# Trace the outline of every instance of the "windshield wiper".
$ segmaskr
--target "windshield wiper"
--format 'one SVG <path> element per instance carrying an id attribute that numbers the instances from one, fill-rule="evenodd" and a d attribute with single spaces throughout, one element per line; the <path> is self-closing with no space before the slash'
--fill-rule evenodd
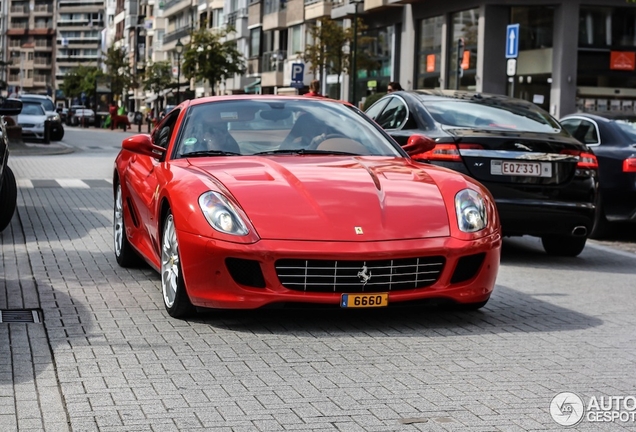
<path id="1" fill-rule="evenodd" d="M 275 150 L 255 153 L 254 155 L 270 155 L 281 154 L 304 155 L 323 155 L 327 154 L 338 155 L 359 155 L 355 153 L 341 151 L 331 150 L 318 150 L 296 149 L 278 149 L 280 150 Z"/>
<path id="2" fill-rule="evenodd" d="M 214 156 L 219 155 L 223 156 L 234 155 L 240 155 L 240 153 L 232 152 L 217 150 L 202 150 L 200 151 L 195 151 L 186 153 L 181 155 L 183 157 L 189 157 L 210 156 Z"/>

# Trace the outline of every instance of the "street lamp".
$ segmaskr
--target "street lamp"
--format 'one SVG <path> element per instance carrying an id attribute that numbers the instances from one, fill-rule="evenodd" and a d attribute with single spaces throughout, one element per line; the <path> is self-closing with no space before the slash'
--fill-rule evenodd
<path id="1" fill-rule="evenodd" d="M 179 38 L 175 46 L 175 51 L 177 55 L 178 78 L 177 83 L 178 84 L 177 91 L 177 106 L 180 102 L 180 74 L 181 69 L 180 65 L 181 55 L 183 51 L 184 46 L 181 41 Z"/>
<path id="2" fill-rule="evenodd" d="M 354 3 L 354 11 L 353 34 L 353 46 L 351 51 L 352 59 L 351 79 L 352 81 L 352 103 L 357 107 L 356 100 L 356 95 L 357 73 L 357 32 L 358 4 L 363 2 L 365 0 L 350 0 L 350 3 Z"/>

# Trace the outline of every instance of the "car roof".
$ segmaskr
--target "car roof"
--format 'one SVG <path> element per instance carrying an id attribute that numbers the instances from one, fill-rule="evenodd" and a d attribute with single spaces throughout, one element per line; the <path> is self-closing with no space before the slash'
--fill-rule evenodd
<path id="1" fill-rule="evenodd" d="M 269 95 L 224 95 L 220 96 L 211 96 L 194 99 L 189 101 L 190 105 L 195 105 L 218 101 L 237 100 L 252 100 L 256 101 L 263 100 L 301 100 L 308 103 L 327 102 L 351 105 L 350 103 L 345 101 L 327 98 L 315 98 L 298 95 L 293 96 Z"/>
<path id="2" fill-rule="evenodd" d="M 575 113 L 568 114 L 562 117 L 560 121 L 564 120 L 568 118 L 574 118 L 579 117 L 588 118 L 594 120 L 598 122 L 608 122 L 618 120 L 623 120 L 636 121 L 636 114 L 632 113 L 623 113 L 619 112 L 615 113 L 610 113 L 610 112 L 601 114 L 599 113 L 592 113 L 581 112 Z"/>
<path id="3" fill-rule="evenodd" d="M 499 104 L 509 104 L 519 105 L 527 107 L 538 107 L 534 104 L 528 101 L 504 95 L 478 92 L 461 90 L 422 89 L 409 91 L 397 92 L 391 94 L 407 93 L 423 101 L 444 100 L 469 101 L 489 102 L 494 105 Z"/>

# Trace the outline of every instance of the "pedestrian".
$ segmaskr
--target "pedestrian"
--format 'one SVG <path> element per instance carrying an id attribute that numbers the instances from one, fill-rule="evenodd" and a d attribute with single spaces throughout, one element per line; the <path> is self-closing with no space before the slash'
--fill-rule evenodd
<path id="1" fill-rule="evenodd" d="M 310 82 L 309 88 L 309 92 L 304 95 L 308 97 L 313 97 L 324 98 L 324 97 L 320 92 L 320 81 L 316 79 L 315 79 Z"/>
<path id="2" fill-rule="evenodd" d="M 399 91 L 404 90 L 398 82 L 390 82 L 388 85 L 387 89 L 387 93 L 396 92 L 394 91 Z"/>

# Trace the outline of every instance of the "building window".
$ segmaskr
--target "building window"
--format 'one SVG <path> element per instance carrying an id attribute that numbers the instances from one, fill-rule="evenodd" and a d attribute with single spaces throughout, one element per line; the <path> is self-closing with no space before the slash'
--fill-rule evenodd
<path id="1" fill-rule="evenodd" d="M 295 56 L 303 52 L 302 37 L 302 25 L 295 25 L 290 30 L 290 37 L 291 39 L 289 56 Z"/>
<path id="2" fill-rule="evenodd" d="M 579 31 L 579 46 L 584 47 L 595 47 L 599 48 L 614 47 L 632 47 L 636 46 L 636 10 L 629 8 L 595 7 L 582 6 L 580 10 Z"/>
<path id="3" fill-rule="evenodd" d="M 452 14 L 451 23 L 452 23 L 451 36 L 449 42 L 449 52 L 450 52 L 448 81 L 449 85 L 445 88 L 453 89 L 476 90 L 476 65 L 478 50 L 478 33 L 479 9 L 472 9 Z M 464 50 L 460 60 L 459 45 L 459 39 L 463 39 L 463 46 Z M 458 83 L 458 79 L 460 64 L 462 69 L 461 76 Z"/>
<path id="4" fill-rule="evenodd" d="M 261 54 L 261 32 L 262 32 L 260 27 L 250 30 L 250 37 L 249 54 L 250 58 L 259 57 Z"/>
<path id="5" fill-rule="evenodd" d="M 519 51 L 538 49 L 552 48 L 553 44 L 553 37 L 554 17 L 553 8 L 543 6 L 539 7 L 536 6 L 532 7 L 515 7 L 511 8 L 511 23 L 516 23 L 520 24 L 519 45 Z"/>
<path id="6" fill-rule="evenodd" d="M 416 88 L 439 88 L 440 82 L 442 39 L 442 35 L 444 20 L 443 15 L 422 20 L 419 26 L 419 36 L 417 82 Z"/>

